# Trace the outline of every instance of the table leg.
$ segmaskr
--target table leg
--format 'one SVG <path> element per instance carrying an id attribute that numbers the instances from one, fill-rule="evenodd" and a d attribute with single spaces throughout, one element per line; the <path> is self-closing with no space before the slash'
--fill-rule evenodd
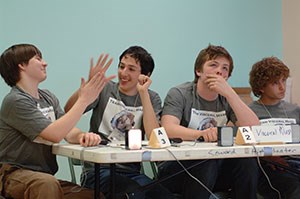
<path id="1" fill-rule="evenodd" d="M 111 164 L 110 165 L 110 191 L 111 195 L 110 193 L 112 199 L 115 199 L 115 185 L 116 181 L 115 183 L 116 179 L 115 180 L 116 172 L 116 165 L 117 164 L 113 163 Z"/>
<path id="2" fill-rule="evenodd" d="M 100 165 L 99 163 L 95 163 L 95 180 L 94 195 L 94 199 L 99 199 L 100 193 Z"/>

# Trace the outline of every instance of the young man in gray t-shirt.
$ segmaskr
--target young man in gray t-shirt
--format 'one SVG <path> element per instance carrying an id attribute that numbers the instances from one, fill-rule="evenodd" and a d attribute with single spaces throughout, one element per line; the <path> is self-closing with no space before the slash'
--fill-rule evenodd
<path id="1" fill-rule="evenodd" d="M 118 69 L 118 82 L 111 81 L 107 83 L 95 101 L 88 106 L 85 112 L 92 111 L 90 123 L 90 131 L 99 133 L 104 138 L 106 138 L 113 142 L 116 141 L 123 141 L 125 144 L 125 132 L 133 128 L 140 129 L 148 139 L 153 129 L 160 127 L 159 123 L 161 111 L 161 100 L 158 94 L 149 88 L 152 82 L 150 77 L 154 69 L 154 61 L 151 55 L 143 48 L 139 46 L 131 46 L 122 53 L 119 58 Z M 117 197 L 126 197 L 139 199 L 148 198 L 166 199 L 172 197 L 168 190 L 163 187 L 159 184 L 142 191 L 141 187 L 152 182 L 150 178 L 141 172 L 141 163 L 124 163 L 116 165 L 116 193 Z M 102 191 L 109 197 L 110 179 L 110 168 L 102 163 L 100 171 L 100 186 Z M 94 165 L 90 163 L 85 163 L 84 170 L 82 176 L 86 187 L 94 187 L 95 181 Z M 75 92 L 64 107 L 67 112 L 79 95 Z M 90 78 L 95 71 L 101 70 L 101 67 L 94 67 L 93 63 L 90 72 Z M 112 60 L 108 60 L 106 65 L 110 65 Z M 107 60 L 106 55 L 102 60 Z"/>
<path id="2" fill-rule="evenodd" d="M 249 106 L 257 115 L 260 120 L 261 125 L 285 125 L 300 124 L 300 106 L 283 101 L 286 90 L 286 82 L 289 75 L 289 69 L 282 61 L 275 57 L 266 57 L 254 64 L 250 73 L 249 83 L 255 96 L 259 99 L 256 101 L 252 102 Z M 299 176 L 296 175 L 279 167 L 274 166 L 274 164 L 281 164 L 285 167 L 291 167 L 295 166 L 299 170 L 300 166 L 298 158 L 292 158 L 273 156 L 261 158 L 263 168 L 269 179 L 273 187 L 279 191 L 281 195 L 281 198 L 299 198 L 300 194 L 300 185 Z M 265 198 L 277 198 L 279 193 L 271 188 L 265 176 L 261 173 L 259 180 L 258 192 Z"/>
<path id="3" fill-rule="evenodd" d="M 1 75 L 7 84 L 11 87 L 11 91 L 4 97 L 0 112 L 0 190 L 2 195 L 9 198 L 23 198 L 27 199 L 32 198 L 54 199 L 71 198 L 84 198 L 88 199 L 93 197 L 93 190 L 89 189 L 84 189 L 73 183 L 56 179 L 54 175 L 58 169 L 56 157 L 52 152 L 52 143 L 57 143 L 64 139 L 71 143 L 79 143 L 83 146 L 93 146 L 98 144 L 101 140 L 98 134 L 90 133 L 84 133 L 79 129 L 74 127 L 79 120 L 81 116 L 88 104 L 95 100 L 102 88 L 99 84 L 107 79 L 103 74 L 98 73 L 92 80 L 87 83 L 83 80 L 80 88 L 78 100 L 68 114 L 64 114 L 64 112 L 61 108 L 58 100 L 50 91 L 39 88 L 39 84 L 45 80 L 47 76 L 46 70 L 47 64 L 42 57 L 42 54 L 38 48 L 30 44 L 20 44 L 12 46 L 3 52 L 0 58 L 0 71 Z M 72 190 L 76 187 L 76 192 Z"/>
<path id="4" fill-rule="evenodd" d="M 184 140 L 196 140 L 201 137 L 206 142 L 217 142 L 217 126 L 225 126 L 229 121 L 238 126 L 246 126 L 257 125 L 259 122 L 257 117 L 239 97 L 227 82 L 233 70 L 233 62 L 231 56 L 226 49 L 220 46 L 210 45 L 199 53 L 195 63 L 194 70 L 195 77 L 193 82 L 188 82 L 175 87 L 170 90 L 165 98 L 161 121 L 169 137 L 174 138 L 180 138 Z M 207 160 L 200 164 L 201 160 L 197 160 L 181 161 L 185 167 L 199 164 L 190 170 L 190 173 L 200 181 L 211 191 L 216 190 L 216 183 L 223 185 L 225 189 L 230 188 L 234 194 L 233 198 L 256 198 L 257 174 L 257 170 L 256 160 L 251 158 L 239 158 L 235 159 L 214 160 L 216 159 Z M 193 179 L 188 174 L 184 173 L 164 182 L 164 185 L 169 188 L 172 192 L 178 192 L 186 199 L 209 198 L 210 192 Z M 160 177 L 164 177 L 173 174 L 182 169 L 177 162 L 163 162 L 159 167 L 159 173 Z"/>

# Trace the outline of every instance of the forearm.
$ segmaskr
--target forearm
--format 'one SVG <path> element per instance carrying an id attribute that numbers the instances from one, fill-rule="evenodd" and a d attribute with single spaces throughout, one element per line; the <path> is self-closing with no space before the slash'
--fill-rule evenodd
<path id="1" fill-rule="evenodd" d="M 59 142 L 66 137 L 67 134 L 74 128 L 76 124 L 80 119 L 87 105 L 86 103 L 81 101 L 82 100 L 77 100 L 76 102 L 70 110 L 63 116 L 49 125 L 47 128 L 42 131 L 40 135 L 45 139 L 49 141 L 55 142 Z"/>
<path id="2" fill-rule="evenodd" d="M 184 140 L 195 140 L 201 136 L 201 131 L 189 128 L 182 126 L 179 124 L 179 120 L 174 116 L 168 115 L 163 115 L 162 118 L 161 123 L 162 121 L 162 126 L 164 127 L 167 133 L 169 138 L 180 138 Z"/>
<path id="3" fill-rule="evenodd" d="M 84 134 L 80 129 L 75 127 L 75 128 L 72 129 L 65 137 L 66 141 L 72 144 L 76 144 L 80 143 L 80 138 L 84 136 Z"/>
<path id="4" fill-rule="evenodd" d="M 227 99 L 236 116 L 237 120 L 236 125 L 239 126 L 248 126 L 259 125 L 260 123 L 258 118 L 254 112 L 245 104 L 235 92 L 233 92 L 229 97 L 228 95 Z"/>
<path id="5" fill-rule="evenodd" d="M 143 122 L 146 135 L 149 140 L 150 136 L 150 135 L 153 129 L 156 128 L 160 127 L 159 123 L 157 120 L 157 118 L 151 102 L 150 97 L 148 92 L 143 93 L 141 92 L 140 91 L 141 102 L 142 100 L 143 112 Z"/>
<path id="6" fill-rule="evenodd" d="M 201 131 L 184 127 L 180 125 L 176 125 L 172 124 L 173 125 L 162 125 L 165 129 L 167 133 L 169 138 L 180 138 L 187 141 L 195 140 L 201 136 Z"/>
<path id="7" fill-rule="evenodd" d="M 64 107 L 65 112 L 68 112 L 73 106 L 77 100 L 79 95 L 79 90 L 77 90 L 68 100 Z"/>

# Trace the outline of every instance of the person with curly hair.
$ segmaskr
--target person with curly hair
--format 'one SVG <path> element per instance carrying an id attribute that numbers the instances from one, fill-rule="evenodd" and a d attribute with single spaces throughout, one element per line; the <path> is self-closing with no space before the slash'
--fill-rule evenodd
<path id="1" fill-rule="evenodd" d="M 261 125 L 290 125 L 295 124 L 299 125 L 300 119 L 300 107 L 296 105 L 286 102 L 282 99 L 285 97 L 287 79 L 290 73 L 289 69 L 281 60 L 276 57 L 266 57 L 254 64 L 249 74 L 249 82 L 251 86 L 253 94 L 258 97 L 257 101 L 252 102 L 249 106 L 257 115 L 260 120 Z M 300 186 L 299 177 L 292 173 L 279 167 L 274 166 L 271 162 L 279 163 L 290 168 L 297 159 L 285 157 L 264 157 L 266 158 L 261 158 L 263 167 L 273 186 L 277 191 L 273 190 L 268 183 L 266 177 L 261 173 L 259 180 L 258 192 L 265 198 L 279 198 L 278 191 L 280 192 L 281 198 L 299 198 L 300 194 Z M 264 162 L 263 160 L 269 160 Z"/>

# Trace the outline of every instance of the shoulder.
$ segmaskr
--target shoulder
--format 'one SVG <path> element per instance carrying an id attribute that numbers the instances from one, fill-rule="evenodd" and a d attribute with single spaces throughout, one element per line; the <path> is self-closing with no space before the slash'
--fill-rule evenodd
<path id="1" fill-rule="evenodd" d="M 109 81 L 105 86 L 100 94 L 101 95 L 102 93 L 106 95 L 108 92 L 116 93 L 118 88 L 118 84 L 117 83 L 113 81 Z"/>
<path id="2" fill-rule="evenodd" d="M 16 103 L 18 103 L 20 101 L 28 100 L 32 101 L 32 97 L 28 94 L 24 92 L 19 90 L 18 88 L 14 87 L 13 86 L 9 93 L 5 96 L 3 100 L 3 104 Z"/>
<path id="3" fill-rule="evenodd" d="M 281 103 L 280 104 L 284 107 L 289 110 L 295 110 L 300 111 L 300 106 L 296 105 L 298 104 L 293 104 L 285 101 L 281 101 Z"/>
<path id="4" fill-rule="evenodd" d="M 39 89 L 39 94 L 43 96 L 44 97 L 52 98 L 56 98 L 56 96 L 50 91 L 46 89 Z"/>
<path id="5" fill-rule="evenodd" d="M 155 91 L 150 89 L 148 90 L 150 97 L 160 97 L 158 93 Z"/>
<path id="6" fill-rule="evenodd" d="M 8 113 L 16 110 L 25 106 L 30 106 L 34 105 L 34 101 L 32 97 L 28 94 L 19 90 L 18 88 L 14 87 L 12 87 L 12 88 L 8 94 L 6 95 L 2 101 L 1 110 L 1 114 L 3 113 L 8 114 Z"/>
<path id="7" fill-rule="evenodd" d="M 186 82 L 184 83 L 183 83 L 174 87 L 169 90 L 169 93 L 182 93 L 180 94 L 185 95 L 192 92 L 194 84 L 193 82 Z"/>
<path id="8" fill-rule="evenodd" d="M 254 102 L 251 102 L 248 106 L 252 109 L 259 107 L 260 107 L 260 104 L 256 101 L 252 101 Z"/>

